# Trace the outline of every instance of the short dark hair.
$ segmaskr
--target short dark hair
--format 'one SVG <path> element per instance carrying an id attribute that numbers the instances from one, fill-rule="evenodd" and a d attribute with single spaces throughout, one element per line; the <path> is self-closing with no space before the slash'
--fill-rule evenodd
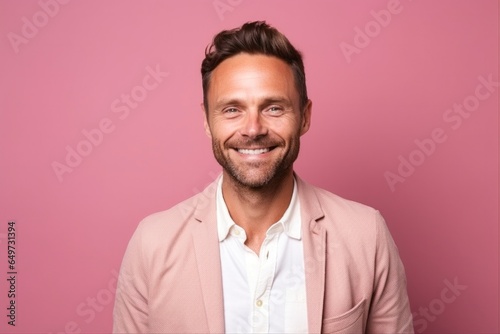
<path id="1" fill-rule="evenodd" d="M 301 53 L 292 45 L 286 37 L 275 28 L 270 26 L 264 21 L 245 22 L 241 27 L 230 30 L 224 30 L 214 36 L 212 43 L 205 49 L 205 58 L 202 62 L 201 68 L 203 92 L 203 101 L 206 113 L 208 110 L 208 106 L 207 95 L 213 70 L 223 61 L 231 57 L 241 53 L 256 54 L 260 54 L 277 57 L 287 63 L 291 68 L 294 75 L 296 87 L 299 93 L 299 103 L 302 112 L 308 101 L 304 66 Z"/>

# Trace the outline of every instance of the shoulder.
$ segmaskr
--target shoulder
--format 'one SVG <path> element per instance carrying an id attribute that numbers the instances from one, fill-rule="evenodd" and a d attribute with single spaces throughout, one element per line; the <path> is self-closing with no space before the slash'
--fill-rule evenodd
<path id="1" fill-rule="evenodd" d="M 357 216 L 372 216 L 379 211 L 367 205 L 351 200 L 344 198 L 325 189 L 320 188 L 312 186 L 314 189 L 323 208 L 327 211 L 333 211 L 338 214 L 350 215 Z"/>
<path id="2" fill-rule="evenodd" d="M 303 199 L 306 203 L 305 208 L 307 210 L 317 210 L 322 212 L 327 218 L 329 217 L 344 218 L 350 220 L 369 219 L 381 214 L 377 210 L 367 205 L 351 200 L 342 197 L 327 190 L 310 184 L 300 179 L 299 184 L 299 191 L 301 194 L 301 202 Z"/>
<path id="3" fill-rule="evenodd" d="M 199 223 L 197 216 L 199 212 L 207 211 L 208 207 L 215 204 L 213 185 L 209 185 L 206 189 L 164 211 L 157 212 L 147 216 L 139 224 L 134 235 L 139 236 L 145 246 L 148 244 L 153 247 L 159 243 L 164 245 L 167 244 L 172 244 L 183 240 L 184 236 L 189 234 L 188 232 Z"/>
<path id="4" fill-rule="evenodd" d="M 181 225 L 191 217 L 200 200 L 200 192 L 190 198 L 184 200 L 165 210 L 158 212 L 153 213 L 145 217 L 139 224 L 139 228 L 151 230 L 160 230 L 164 228 L 171 228 L 178 225 Z"/>
<path id="5" fill-rule="evenodd" d="M 312 221 L 326 229 L 332 239 L 344 244 L 371 244 L 375 242 L 380 232 L 386 229 L 385 222 L 379 211 L 367 205 L 341 197 L 325 189 L 310 184 L 304 181 L 300 181 L 301 205 L 303 212 L 303 216 L 308 220 Z"/>
<path id="6" fill-rule="evenodd" d="M 311 227 L 319 227 L 326 231 L 328 250 L 335 254 L 336 259 L 356 259 L 357 263 L 366 268 L 373 268 L 374 263 L 386 264 L 393 260 L 399 263 L 397 248 L 384 220 L 379 211 L 369 206 L 343 198 L 324 189 L 304 183 L 303 187 L 307 196 L 303 196 L 306 203 L 305 207 L 301 204 L 302 216 L 307 217 L 306 223 Z M 318 214 L 311 215 L 307 210 L 317 210 Z M 308 225 L 303 227 L 307 229 Z"/>

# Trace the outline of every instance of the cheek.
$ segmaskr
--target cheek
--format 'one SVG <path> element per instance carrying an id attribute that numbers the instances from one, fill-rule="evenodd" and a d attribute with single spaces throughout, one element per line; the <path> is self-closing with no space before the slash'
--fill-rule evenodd
<path id="1" fill-rule="evenodd" d="M 278 135 L 283 138 L 289 138 L 296 137 L 300 135 L 300 121 L 294 118 L 290 118 L 288 119 L 281 119 L 274 122 L 273 127 L 273 132 L 274 132 Z"/>
<path id="2" fill-rule="evenodd" d="M 237 132 L 237 127 L 233 124 L 230 123 L 232 122 L 214 120 L 212 123 L 211 129 L 212 137 L 218 139 L 216 140 L 224 142 L 229 138 L 232 137 L 235 132 Z"/>

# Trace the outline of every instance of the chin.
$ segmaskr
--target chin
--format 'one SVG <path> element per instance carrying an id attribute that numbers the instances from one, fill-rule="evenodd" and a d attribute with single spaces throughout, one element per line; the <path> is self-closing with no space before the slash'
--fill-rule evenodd
<path id="1" fill-rule="evenodd" d="M 251 173 L 238 171 L 226 170 L 227 174 L 235 181 L 240 185 L 250 189 L 260 189 L 267 186 L 276 184 L 283 180 L 289 173 L 289 171 L 268 171 L 257 173 Z"/>
<path id="2" fill-rule="evenodd" d="M 232 173 L 228 173 L 234 181 L 235 180 L 238 184 L 247 188 L 258 189 L 263 187 L 267 185 L 272 179 L 272 175 L 271 177 L 265 176 L 245 175 L 241 175 L 241 174 L 236 175 Z"/>

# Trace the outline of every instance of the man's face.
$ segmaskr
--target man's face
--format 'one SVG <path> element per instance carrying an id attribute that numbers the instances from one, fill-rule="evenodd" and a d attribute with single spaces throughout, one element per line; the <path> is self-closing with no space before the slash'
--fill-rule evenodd
<path id="1" fill-rule="evenodd" d="M 292 173 L 292 165 L 298 155 L 301 135 L 308 131 L 310 120 L 311 104 L 309 100 L 303 111 L 300 110 L 298 92 L 296 88 L 293 73 L 289 65 L 277 58 L 263 55 L 252 55 L 243 53 L 227 59 L 217 66 L 212 74 L 207 97 L 209 109 L 205 119 L 205 127 L 207 134 L 211 138 L 215 157 L 227 175 L 242 185 L 253 188 L 262 187 L 274 179 L 281 178 Z"/>

